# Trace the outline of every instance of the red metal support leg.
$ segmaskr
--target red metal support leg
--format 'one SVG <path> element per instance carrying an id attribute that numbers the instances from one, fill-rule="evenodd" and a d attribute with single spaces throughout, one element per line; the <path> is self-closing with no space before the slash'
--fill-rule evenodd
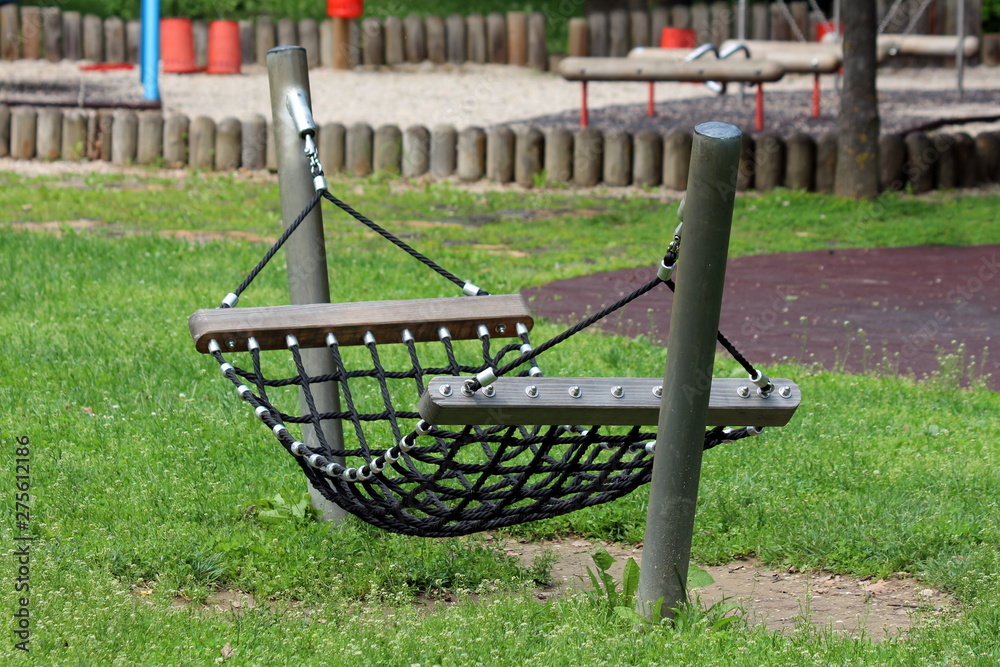
<path id="1" fill-rule="evenodd" d="M 587 81 L 582 81 L 582 95 L 581 118 L 580 120 L 582 129 L 588 127 L 588 93 L 587 89 L 588 83 Z"/>
<path id="2" fill-rule="evenodd" d="M 755 119 L 755 127 L 758 132 L 764 129 L 764 97 L 763 86 L 762 82 L 757 84 Z"/>
<path id="3" fill-rule="evenodd" d="M 648 104 L 647 115 L 650 117 L 655 117 L 656 115 L 655 103 L 654 90 L 655 83 L 650 81 L 649 86 L 649 91 Z"/>
<path id="4" fill-rule="evenodd" d="M 817 72 L 814 76 L 814 80 L 812 102 L 812 118 L 820 118 L 821 114 L 821 99 L 820 76 Z"/>

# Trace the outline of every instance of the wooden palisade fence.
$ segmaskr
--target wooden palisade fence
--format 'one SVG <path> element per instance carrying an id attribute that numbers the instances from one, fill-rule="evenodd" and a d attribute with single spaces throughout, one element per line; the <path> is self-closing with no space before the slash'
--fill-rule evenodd
<path id="1" fill-rule="evenodd" d="M 531 187 L 545 183 L 586 187 L 595 186 L 685 189 L 692 138 L 690 132 L 674 129 L 664 134 L 646 129 L 633 134 L 622 130 L 601 131 L 595 128 L 542 130 L 534 127 L 435 127 L 355 124 L 348 126 L 336 122 L 321 125 L 318 140 L 321 160 L 329 175 L 367 176 L 376 173 L 412 178 L 473 182 L 483 180 Z M 275 169 L 273 140 L 262 115 L 216 121 L 207 117 L 164 116 L 158 111 L 96 110 L 0 105 L 0 157 L 47 160 L 104 161 L 117 165 L 155 165 L 217 171 Z M 937 134 L 916 133 L 883 136 L 880 144 L 881 187 L 894 190 L 909 188 L 918 193 L 937 188 L 971 187 L 1000 183 L 1000 132 Z M 801 133 L 786 137 L 766 131 L 745 136 L 738 187 L 763 191 L 778 187 L 831 193 L 837 158 L 835 134 L 815 138 Z"/>
<path id="2" fill-rule="evenodd" d="M 657 45 L 662 27 L 675 27 L 695 30 L 697 41 L 718 43 L 735 36 L 735 16 L 731 2 L 718 1 L 676 4 L 647 11 L 595 12 L 586 17 L 540 12 L 518 12 L 439 16 L 369 17 L 353 22 L 350 55 L 352 65 L 387 66 L 428 61 L 441 64 L 482 63 L 526 65 L 542 71 L 551 67 L 551 59 L 560 57 L 547 51 L 546 38 L 548 26 L 565 24 L 570 38 L 563 50 L 573 56 L 625 56 L 631 47 Z M 140 21 L 111 17 L 104 19 L 54 7 L 7 5 L 0 6 L 0 58 L 8 61 L 16 58 L 139 63 Z M 263 64 L 267 50 L 281 44 L 298 44 L 307 49 L 310 67 L 333 65 L 333 31 L 331 21 L 264 17 L 239 21 L 243 64 Z M 795 40 L 794 34 L 776 3 L 752 2 L 746 34 L 751 39 Z M 924 34 L 955 34 L 954 2 L 946 2 L 920 19 L 915 31 Z M 801 34 L 812 37 L 821 17 L 811 12 L 808 1 L 798 0 L 787 3 Z M 207 66 L 208 22 L 193 21 L 193 36 L 197 65 Z M 986 35 L 981 41 L 982 61 L 995 66 L 1000 60 L 1000 35 Z M 968 12 L 968 34 L 980 35 L 979 11 Z M 572 11 L 580 10 L 580 3 L 568 3 Z"/>

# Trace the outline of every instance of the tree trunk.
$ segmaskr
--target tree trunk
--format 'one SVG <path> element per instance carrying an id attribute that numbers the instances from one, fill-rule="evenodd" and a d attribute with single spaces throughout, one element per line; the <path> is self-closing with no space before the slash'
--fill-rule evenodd
<path id="1" fill-rule="evenodd" d="M 876 34 L 877 28 L 875 3 L 870 0 L 844 0 L 842 14 L 844 18 L 844 47 L 843 80 L 839 121 L 839 146 L 835 190 L 838 195 L 860 199 L 877 196 L 879 184 L 878 146 L 880 127 L 876 86 Z"/>

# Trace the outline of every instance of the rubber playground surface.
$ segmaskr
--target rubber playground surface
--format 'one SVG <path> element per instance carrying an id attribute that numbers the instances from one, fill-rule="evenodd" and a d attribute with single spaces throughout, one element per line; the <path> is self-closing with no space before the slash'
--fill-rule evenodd
<path id="1" fill-rule="evenodd" d="M 791 359 L 854 372 L 876 371 L 909 374 L 919 378 L 941 372 L 941 359 L 965 369 L 963 383 L 972 377 L 986 376 L 987 385 L 1000 392 L 1000 356 L 995 348 L 1000 337 L 1000 245 L 958 247 L 944 246 L 817 251 L 741 257 L 729 260 L 720 329 L 753 364 L 764 365 L 775 359 Z M 628 293 L 653 278 L 654 267 L 595 274 L 556 282 L 523 292 L 536 316 L 569 324 Z M 656 341 L 666 341 L 672 301 L 668 288 L 662 286 L 598 324 L 602 330 L 627 336 L 645 335 Z"/>

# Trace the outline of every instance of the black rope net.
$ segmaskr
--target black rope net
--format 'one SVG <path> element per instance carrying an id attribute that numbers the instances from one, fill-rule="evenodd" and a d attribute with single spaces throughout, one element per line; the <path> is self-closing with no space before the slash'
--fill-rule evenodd
<path id="1" fill-rule="evenodd" d="M 431 537 L 462 535 L 556 516 L 620 498 L 649 481 L 656 438 L 655 426 L 563 425 L 535 426 L 455 426 L 427 424 L 415 410 L 430 377 L 447 376 L 466 378 L 491 370 L 493 375 L 540 376 L 537 355 L 656 287 L 671 282 L 660 277 L 536 348 L 532 348 L 526 325 L 516 325 L 516 337 L 492 339 L 486 326 L 478 327 L 479 340 L 454 340 L 443 327 L 436 342 L 417 342 L 407 331 L 396 341 L 378 341 L 369 333 L 361 346 L 342 346 L 331 333 L 324 349 L 302 350 L 294 336 L 287 336 L 288 350 L 264 353 L 252 337 L 245 351 L 225 350 L 214 339 L 208 347 L 224 374 L 286 450 L 294 457 L 313 486 L 327 499 L 370 524 L 392 532 Z M 456 278 L 366 218 L 361 221 L 471 295 L 486 292 Z M 706 432 L 705 449 L 757 434 L 760 429 L 716 427 Z M 222 307 L 230 307 L 291 233 L 287 231 Z M 339 397 L 340 410 L 321 412 L 316 406 L 334 390 Z M 334 372 L 313 376 L 307 371 L 317 354 L 328 355 L 323 367 Z M 325 196 L 359 220 L 364 217 L 325 192 Z M 317 196 L 289 229 L 297 225 L 320 200 Z M 676 258 L 669 252 L 664 265 Z M 468 296 L 472 311 L 476 296 Z"/>

